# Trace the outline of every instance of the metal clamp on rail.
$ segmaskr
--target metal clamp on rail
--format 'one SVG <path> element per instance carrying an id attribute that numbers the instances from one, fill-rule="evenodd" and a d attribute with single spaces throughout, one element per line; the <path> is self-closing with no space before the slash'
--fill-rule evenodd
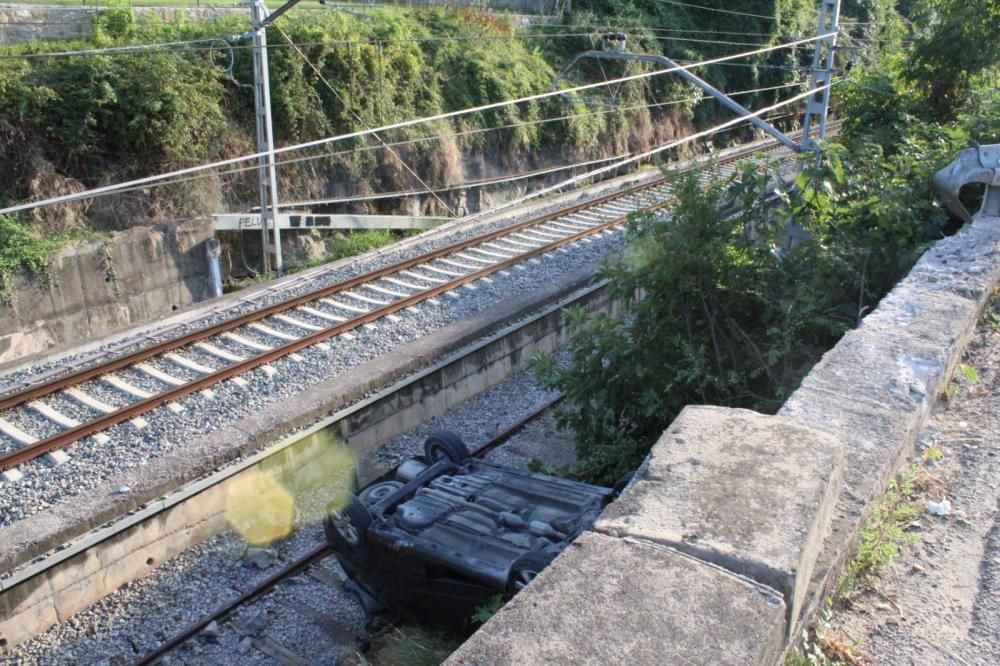
<path id="1" fill-rule="evenodd" d="M 971 222 L 971 215 L 959 199 L 959 192 L 964 185 L 975 183 L 985 183 L 986 187 L 980 214 L 984 216 L 1000 216 L 1000 144 L 976 146 L 961 150 L 955 160 L 935 174 L 933 178 L 933 185 L 944 206 L 953 214 L 966 222 Z"/>

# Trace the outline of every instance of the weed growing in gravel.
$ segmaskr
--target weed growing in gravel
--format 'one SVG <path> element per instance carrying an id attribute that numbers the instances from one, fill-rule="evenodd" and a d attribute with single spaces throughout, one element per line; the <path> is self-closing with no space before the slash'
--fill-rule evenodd
<path id="1" fill-rule="evenodd" d="M 356 256 L 391 243 L 412 234 L 408 232 L 398 232 L 386 229 L 369 230 L 349 232 L 331 240 L 327 241 L 327 254 L 321 258 L 292 264 L 286 268 L 286 273 L 295 273 L 343 258 Z"/>
<path id="2" fill-rule="evenodd" d="M 942 451 L 937 445 L 929 445 L 922 454 L 922 460 L 925 462 L 934 462 L 941 459 L 944 456 Z"/>
<path id="3" fill-rule="evenodd" d="M 857 645 L 851 646 L 847 645 L 834 634 L 830 626 L 830 619 L 832 615 L 832 599 L 828 597 L 826 601 L 826 607 L 821 619 L 817 620 L 810 628 L 803 630 L 801 644 L 793 647 L 786 654 L 784 666 L 863 666 L 864 662 L 854 654 L 853 650 Z"/>
<path id="4" fill-rule="evenodd" d="M 958 368 L 964 378 L 968 383 L 973 384 L 978 383 L 979 379 L 978 373 L 972 366 L 962 363 L 964 364 L 959 364 Z"/>
<path id="5" fill-rule="evenodd" d="M 851 649 L 830 636 L 822 635 L 811 636 L 806 630 L 803 644 L 801 648 L 793 648 L 786 655 L 785 666 L 859 666 L 865 663 L 854 656 Z"/>
<path id="6" fill-rule="evenodd" d="M 915 542 L 916 537 L 906 532 L 906 527 L 920 514 L 915 502 L 918 492 L 913 484 L 923 471 L 919 465 L 913 464 L 901 472 L 892 480 L 884 497 L 873 506 L 872 512 L 860 531 L 858 548 L 837 586 L 835 596 L 840 599 L 846 599 L 861 589 L 870 587 L 872 579 L 885 566 L 898 556 L 902 545 Z"/>
<path id="7" fill-rule="evenodd" d="M 489 601 L 478 607 L 471 617 L 473 622 L 480 625 L 484 624 L 498 612 L 504 603 L 503 595 L 495 595 Z"/>
<path id="8" fill-rule="evenodd" d="M 448 637 L 441 633 L 415 626 L 406 626 L 402 628 L 394 627 L 384 634 L 376 638 L 361 664 L 378 664 L 382 666 L 437 666 L 447 659 L 459 646 L 462 641 Z"/>
<path id="9" fill-rule="evenodd" d="M 962 363 L 957 366 L 954 374 L 951 380 L 944 388 L 942 392 L 943 399 L 947 402 L 951 402 L 961 391 L 963 387 L 969 387 L 973 386 L 979 382 L 979 376 L 976 370 L 972 366 Z"/>

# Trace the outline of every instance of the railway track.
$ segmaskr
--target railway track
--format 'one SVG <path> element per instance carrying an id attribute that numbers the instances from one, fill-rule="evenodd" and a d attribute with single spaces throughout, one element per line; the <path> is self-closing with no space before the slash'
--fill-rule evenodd
<path id="1" fill-rule="evenodd" d="M 59 455 L 61 449 L 92 435 L 99 445 L 109 439 L 104 430 L 128 420 L 136 430 L 145 427 L 143 415 L 162 406 L 180 412 L 179 399 L 197 393 L 207 400 L 213 399 L 212 387 L 228 380 L 240 386 L 260 379 L 247 373 L 259 368 L 268 379 L 275 371 L 270 364 L 283 357 L 296 361 L 298 353 L 312 346 L 328 350 L 331 338 L 350 339 L 355 328 L 376 327 L 378 321 L 406 311 L 495 274 L 506 274 L 525 262 L 539 262 L 551 253 L 613 231 L 633 212 L 663 207 L 672 195 L 666 177 L 576 204 L 488 233 L 460 241 L 307 293 L 159 342 L 141 350 L 107 359 L 91 366 L 0 395 L 0 467 L 9 482 L 18 480 L 17 466 L 46 454 Z M 778 146 L 757 144 L 719 160 L 712 179 L 732 172 L 735 163 L 753 154 L 778 151 Z"/>
<path id="2" fill-rule="evenodd" d="M 285 565 L 235 598 L 223 604 L 169 638 L 134 662 L 132 666 L 147 666 L 156 662 L 213 626 L 212 634 L 236 612 L 256 602 L 279 586 L 297 578 L 301 579 L 300 584 L 318 584 L 326 589 L 329 594 L 348 594 L 340 577 L 331 573 L 330 569 L 341 573 L 330 546 L 325 543 L 316 546 Z M 368 640 L 332 615 L 310 605 L 306 600 L 295 599 L 294 597 L 280 602 L 298 621 L 314 623 L 332 644 L 327 651 L 346 653 L 363 650 Z M 561 394 L 545 402 L 482 444 L 472 455 L 482 459 L 555 407 L 565 396 Z M 254 637 L 246 636 L 247 645 L 280 663 L 292 665 L 311 663 L 273 639 L 261 635 Z M 374 481 L 370 485 L 396 477 L 394 469 Z M 247 628 L 236 626 L 236 631 Z M 330 567 L 322 566 L 329 561 Z"/>

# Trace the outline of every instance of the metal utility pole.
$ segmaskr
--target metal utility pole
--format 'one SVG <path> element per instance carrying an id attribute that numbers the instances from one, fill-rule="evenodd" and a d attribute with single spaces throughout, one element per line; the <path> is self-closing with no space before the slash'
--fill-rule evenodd
<path id="1" fill-rule="evenodd" d="M 291 0 L 269 15 L 264 0 L 250 0 L 255 102 L 257 142 L 257 151 L 264 154 L 259 159 L 258 171 L 262 240 L 262 266 L 265 274 L 273 270 L 280 276 L 283 272 L 280 232 L 277 222 L 279 209 L 269 82 L 269 75 L 266 34 L 266 27 L 302 0 Z"/>
<path id="2" fill-rule="evenodd" d="M 812 90 L 823 88 L 807 98 L 801 141 L 802 150 L 816 150 L 816 143 L 810 136 L 810 131 L 814 121 L 818 124 L 818 138 L 823 139 L 825 133 L 830 95 L 830 87 L 834 66 L 835 50 L 841 0 L 820 0 L 819 21 L 819 35 L 828 34 L 816 42 L 815 47 L 810 86 Z"/>

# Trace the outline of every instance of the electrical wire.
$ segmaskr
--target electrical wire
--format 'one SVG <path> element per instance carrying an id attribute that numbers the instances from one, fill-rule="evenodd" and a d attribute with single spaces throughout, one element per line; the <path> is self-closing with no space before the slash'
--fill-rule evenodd
<path id="1" fill-rule="evenodd" d="M 676 66 L 623 77 L 609 81 L 583 85 L 516 98 L 399 122 L 370 130 L 355 131 L 344 134 L 278 148 L 272 153 L 281 154 L 368 135 L 374 132 L 382 132 L 461 116 L 516 104 L 593 89 L 622 81 L 639 80 L 662 75 L 684 69 L 700 67 L 761 54 L 819 40 L 835 34 L 831 32 L 808 37 L 790 42 L 705 60 L 685 67 Z M 267 155 L 266 151 L 246 155 L 132 180 L 125 182 L 91 189 L 34 202 L 24 202 L 0 209 L 0 214 L 10 213 L 90 198 L 115 192 L 134 185 L 151 184 L 202 171 L 211 170 L 249 160 L 257 160 Z"/>
<path id="2" fill-rule="evenodd" d="M 705 11 L 750 17 L 775 21 L 780 20 L 776 16 L 757 14 L 730 10 L 720 9 L 674 0 L 658 0 L 663 3 L 697 9 Z"/>
<path id="3" fill-rule="evenodd" d="M 467 188 L 472 188 L 517 181 L 561 171 L 573 170 L 590 165 L 628 157 L 631 153 L 584 162 L 572 163 L 544 169 L 487 179 L 478 179 L 441 187 L 434 190 L 414 191 L 396 191 L 331 199 L 290 202 L 283 204 L 283 208 L 291 209 L 322 205 L 349 203 L 397 198 L 405 196 L 417 196 L 437 193 Z M 764 119 L 769 121 L 798 115 L 794 113 L 786 113 L 769 116 Z M 732 126 L 726 129 L 753 125 L 749 120 Z"/>
<path id="4" fill-rule="evenodd" d="M 181 46 L 203 43 L 210 43 L 220 41 L 220 37 L 213 37 L 200 39 L 163 43 L 158 43 L 142 45 L 135 45 L 73 51 L 60 51 L 13 54 L 0 54 L 0 59 L 31 59 L 51 57 L 102 56 L 117 55 L 132 55 L 155 51 L 166 51 Z M 211 46 L 191 50 L 212 50 Z"/>
<path id="5" fill-rule="evenodd" d="M 599 110 L 590 110 L 585 112 L 516 123 L 466 130 L 453 133 L 454 137 L 461 137 L 514 128 L 544 124 L 581 117 L 631 111 L 650 108 L 661 108 L 680 104 L 714 99 L 710 94 L 692 97 Z M 326 159 L 332 159 L 361 152 L 367 152 L 381 149 L 381 146 L 368 146 L 277 161 L 275 167 Z M 184 177 L 173 180 L 166 184 L 175 185 L 214 176 L 220 177 L 234 175 L 258 170 L 260 166 L 256 164 L 227 170 Z M 798 86 L 806 84 L 807 80 L 800 80 L 786 84 L 749 89 L 730 93 L 731 97 L 770 91 Z M 441 140 L 442 135 L 436 134 L 417 138 L 392 142 L 387 145 L 395 147 Z M 148 185 L 139 185 L 125 189 L 119 190 L 116 195 L 146 189 Z M 562 168 L 575 168 L 573 164 Z M 401 191 L 400 195 L 408 193 Z"/>
<path id="6" fill-rule="evenodd" d="M 578 32 L 574 33 L 544 34 L 478 35 L 358 40 L 330 40 L 302 43 L 297 46 L 304 48 L 323 46 L 355 46 L 360 45 L 375 46 L 399 43 L 429 43 L 451 41 L 457 42 L 524 41 L 543 39 L 593 37 L 601 36 L 599 32 Z M 11 59 L 22 59 L 27 60 L 53 58 L 66 58 L 92 56 L 104 57 L 111 56 L 132 56 L 158 52 L 167 52 L 182 46 L 217 41 L 222 38 L 216 37 L 177 42 L 137 45 L 68 51 L 37 52 L 10 54 L 0 54 L 0 60 Z M 682 42 L 743 46 L 763 46 L 757 42 L 749 42 L 718 40 L 670 36 L 656 38 Z M 183 50 L 187 53 L 193 53 L 212 50 L 211 47 L 190 47 Z M 237 50 L 248 50 L 254 47 L 250 44 L 232 44 L 231 48 Z M 274 44 L 267 48 L 291 48 L 287 45 Z M 241 35 L 232 35 L 230 39 L 241 37 Z"/>
<path id="7" fill-rule="evenodd" d="M 537 197 L 556 192 L 568 186 L 593 177 L 601 175 L 677 147 L 693 140 L 714 134 L 745 122 L 750 118 L 757 117 L 815 94 L 833 86 L 841 80 L 837 80 L 810 90 L 773 105 L 723 123 L 707 130 L 695 133 L 644 152 L 624 159 L 612 165 L 599 168 L 525 195 L 493 208 L 488 211 L 481 211 L 465 218 L 467 220 L 475 219 L 487 213 L 493 214 Z"/>
<path id="8" fill-rule="evenodd" d="M 800 67 L 776 65 L 771 65 L 759 63 L 717 63 L 712 66 L 727 67 L 737 67 L 775 70 L 793 72 L 798 72 L 811 71 L 811 67 Z M 674 58 L 675 62 L 686 65 L 695 62 L 690 60 Z"/>
<path id="9" fill-rule="evenodd" d="M 305 55 L 301 50 L 277 24 L 272 24 L 289 44 L 290 44 L 306 63 L 353 117 L 370 131 L 372 127 L 362 119 L 360 115 L 351 108 L 340 94 L 329 82 L 320 71 Z M 371 135 L 379 142 L 384 149 L 388 150 L 411 175 L 425 188 L 431 189 L 420 177 L 402 158 L 397 151 L 388 145 L 377 132 L 372 131 Z M 458 215 L 441 198 L 434 194 L 435 199 L 454 217 Z"/>
<path id="10" fill-rule="evenodd" d="M 772 37 L 776 35 L 772 32 L 750 32 L 677 28 L 659 28 L 642 26 L 636 28 L 640 37 L 645 32 L 658 33 L 714 34 L 737 36 L 751 36 Z M 543 29 L 552 27 L 584 29 L 599 32 L 628 32 L 628 30 L 607 25 L 550 24 L 541 24 L 533 27 Z"/>
<path id="11" fill-rule="evenodd" d="M 335 204 L 388 199 L 409 196 L 417 196 L 457 190 L 466 188 L 487 186 L 494 184 L 512 182 L 540 176 L 561 171 L 571 170 L 619 159 L 629 156 L 631 152 L 619 155 L 583 162 L 573 163 L 511 175 L 466 181 L 437 188 L 422 190 L 397 191 L 330 199 L 290 202 L 283 204 L 283 208 L 298 208 L 329 204 Z"/>

